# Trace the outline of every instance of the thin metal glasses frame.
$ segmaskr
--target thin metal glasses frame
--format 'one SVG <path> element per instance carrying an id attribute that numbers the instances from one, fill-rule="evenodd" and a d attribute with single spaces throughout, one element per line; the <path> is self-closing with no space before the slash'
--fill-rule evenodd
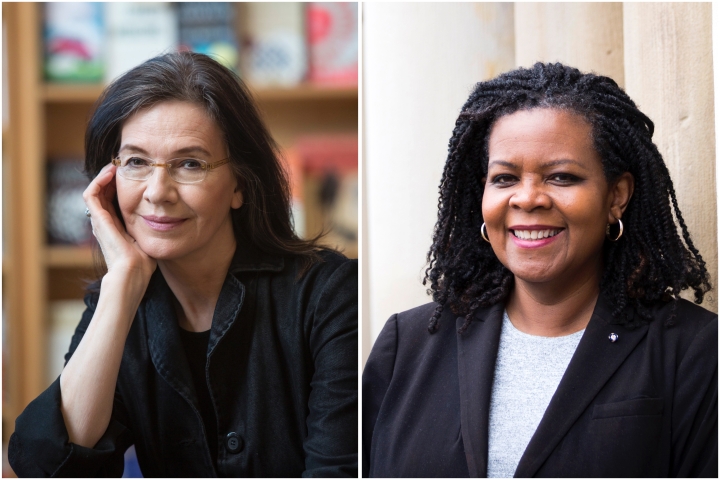
<path id="1" fill-rule="evenodd" d="M 200 159 L 191 159 L 199 163 L 205 175 L 202 179 L 195 182 L 181 182 L 173 177 L 171 163 L 174 160 L 185 160 L 185 158 L 172 159 L 168 162 L 160 163 L 149 163 L 144 166 L 153 167 L 165 167 L 169 176 L 175 181 L 179 183 L 189 184 L 202 182 L 206 177 L 207 171 L 214 169 L 225 164 L 229 163 L 230 159 L 227 157 L 212 164 Z M 119 156 L 116 156 L 111 163 L 119 168 L 123 166 Z M 140 181 L 145 181 L 153 175 L 149 175 L 148 177 L 141 179 L 128 178 L 129 180 Z"/>

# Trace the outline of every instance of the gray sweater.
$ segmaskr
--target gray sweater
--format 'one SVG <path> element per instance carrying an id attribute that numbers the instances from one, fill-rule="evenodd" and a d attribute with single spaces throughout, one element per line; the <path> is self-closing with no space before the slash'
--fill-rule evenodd
<path id="1" fill-rule="evenodd" d="M 489 420 L 488 478 L 507 478 L 512 477 L 529 441 L 534 433 L 572 357 L 585 330 L 561 337 L 543 337 L 526 334 L 516 329 L 505 311 L 503 321 L 492 391 Z"/>

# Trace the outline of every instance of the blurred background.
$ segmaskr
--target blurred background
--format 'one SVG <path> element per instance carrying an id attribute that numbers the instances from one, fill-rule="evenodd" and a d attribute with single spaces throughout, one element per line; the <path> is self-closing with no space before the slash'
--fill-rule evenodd
<path id="1" fill-rule="evenodd" d="M 432 301 L 421 282 L 437 216 L 438 188 L 456 118 L 475 83 L 520 66 L 529 67 L 537 61 L 557 61 L 612 77 L 656 124 L 654 138 L 670 170 L 680 207 L 694 242 L 707 264 L 713 286 L 717 284 L 717 212 L 715 176 L 716 150 L 712 22 L 714 4 L 704 3 L 379 3 L 363 3 L 363 210 L 362 301 L 363 363 L 387 319 L 393 314 Z M 717 289 L 705 296 L 704 307 L 717 312 Z"/>
<path id="2" fill-rule="evenodd" d="M 206 53 L 237 72 L 250 86 L 271 133 L 281 146 L 292 179 L 295 228 L 302 237 L 328 231 L 323 243 L 338 248 L 351 258 L 358 257 L 358 3 L 223 3 L 219 2 L 149 3 L 2 3 L 3 50 L 2 213 L 2 328 L 3 332 L 2 387 L 3 476 L 14 475 L 7 464 L 7 443 L 17 415 L 60 374 L 72 334 L 82 314 L 84 280 L 93 277 L 92 240 L 81 195 L 88 183 L 82 171 L 84 131 L 95 102 L 105 86 L 122 73 L 157 54 L 182 49 Z M 131 450 L 126 457 L 126 476 L 140 476 Z"/>

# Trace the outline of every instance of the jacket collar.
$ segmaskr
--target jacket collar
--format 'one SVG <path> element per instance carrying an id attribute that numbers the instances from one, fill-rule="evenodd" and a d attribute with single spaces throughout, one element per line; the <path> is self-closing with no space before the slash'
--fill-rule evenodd
<path id="1" fill-rule="evenodd" d="M 248 240 L 243 237 L 236 236 L 237 246 L 229 269 L 229 273 L 235 273 L 251 271 L 281 271 L 284 267 L 284 260 L 282 256 L 275 255 L 262 251 Z"/>
<path id="2" fill-rule="evenodd" d="M 612 314 L 612 303 L 601 293 L 585 332 L 547 408 L 516 469 L 515 477 L 533 477 L 571 427 L 589 405 L 608 380 L 647 333 L 647 325 L 630 331 L 617 324 Z M 504 305 L 500 304 L 477 311 L 476 319 L 464 335 L 458 335 L 458 364 L 459 368 L 462 434 L 470 476 L 479 477 L 486 476 L 487 470 L 490 397 L 502 323 Z M 611 333 L 618 333 L 620 337 L 615 343 L 608 340 Z M 458 329 L 464 320 L 459 318 L 457 322 Z"/>

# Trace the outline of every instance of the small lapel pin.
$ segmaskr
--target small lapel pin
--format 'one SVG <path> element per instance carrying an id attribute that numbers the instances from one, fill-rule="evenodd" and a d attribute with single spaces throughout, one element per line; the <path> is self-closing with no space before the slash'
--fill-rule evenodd
<path id="1" fill-rule="evenodd" d="M 608 336 L 609 340 L 613 343 L 616 342 L 619 338 L 619 337 L 616 333 L 612 333 Z"/>

